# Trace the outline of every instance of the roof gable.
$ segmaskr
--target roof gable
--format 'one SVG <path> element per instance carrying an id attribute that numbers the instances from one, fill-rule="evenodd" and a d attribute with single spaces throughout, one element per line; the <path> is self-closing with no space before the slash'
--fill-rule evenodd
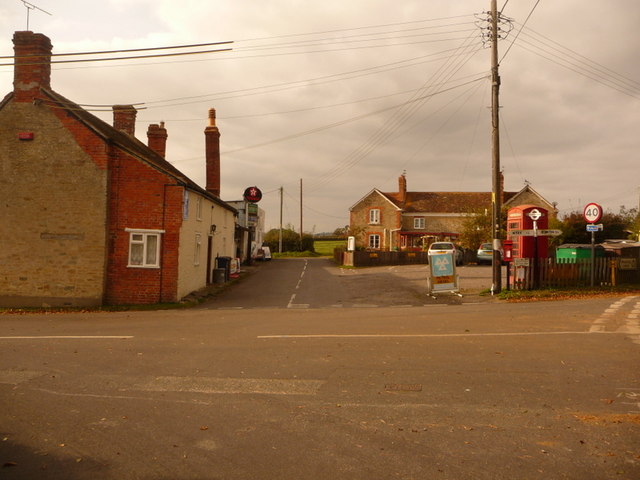
<path id="1" fill-rule="evenodd" d="M 105 141 L 146 163 L 152 167 L 173 178 L 185 187 L 206 197 L 215 203 L 235 213 L 238 211 L 222 200 L 208 192 L 185 175 L 164 158 L 135 137 L 115 128 L 61 95 L 51 90 L 41 89 L 52 101 L 56 103 L 56 107 L 64 110 L 91 130 Z"/>
<path id="2" fill-rule="evenodd" d="M 537 206 L 543 206 L 547 208 L 547 210 L 557 212 L 557 208 L 536 191 L 528 184 L 526 184 L 519 192 L 515 192 L 512 196 L 505 200 L 504 206 L 511 207 L 526 203 L 532 203 L 543 204 Z M 532 197 L 538 200 L 537 202 L 533 201 Z"/>
<path id="3" fill-rule="evenodd" d="M 402 210 L 392 199 L 387 196 L 389 195 L 382 192 L 376 188 L 374 188 L 368 193 L 359 200 L 351 207 L 350 206 L 349 211 L 353 211 L 357 206 L 368 198 L 373 195 L 378 195 L 380 196 L 398 210 Z"/>

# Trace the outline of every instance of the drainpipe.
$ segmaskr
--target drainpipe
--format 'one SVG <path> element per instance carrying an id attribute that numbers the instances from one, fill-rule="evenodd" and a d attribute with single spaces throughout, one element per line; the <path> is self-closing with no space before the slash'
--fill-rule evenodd
<path id="1" fill-rule="evenodd" d="M 401 230 L 401 228 L 397 228 L 389 231 L 389 237 L 390 249 L 394 248 L 393 247 L 392 240 L 392 235 L 393 233 Z"/>

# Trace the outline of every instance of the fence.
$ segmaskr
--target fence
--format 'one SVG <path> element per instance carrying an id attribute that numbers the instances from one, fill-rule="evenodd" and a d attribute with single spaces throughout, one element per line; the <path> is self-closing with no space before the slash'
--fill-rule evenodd
<path id="1" fill-rule="evenodd" d="M 362 267 L 396 265 L 423 264 L 428 264 L 428 252 L 387 251 L 362 251 L 346 252 L 342 249 L 334 249 L 334 258 L 337 263 L 351 266 Z"/>
<path id="2" fill-rule="evenodd" d="M 510 266 L 513 280 L 512 288 L 518 290 L 527 290 L 537 288 L 544 288 L 586 286 L 591 285 L 592 259 L 566 259 L 544 258 L 532 259 L 519 259 Z M 617 259 L 604 258 L 595 258 L 594 279 L 595 286 L 616 284 L 615 275 L 617 269 Z"/>

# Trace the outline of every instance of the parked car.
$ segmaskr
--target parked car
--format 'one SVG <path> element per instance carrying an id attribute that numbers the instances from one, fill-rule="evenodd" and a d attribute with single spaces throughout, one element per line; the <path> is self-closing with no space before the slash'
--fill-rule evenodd
<path id="1" fill-rule="evenodd" d="M 477 265 L 486 264 L 492 264 L 493 256 L 493 252 L 492 243 L 482 243 L 477 251 Z"/>
<path id="2" fill-rule="evenodd" d="M 428 255 L 447 253 L 451 254 L 455 261 L 456 265 L 462 265 L 464 256 L 462 249 L 451 242 L 436 242 L 431 244 L 428 250 Z"/>
<path id="3" fill-rule="evenodd" d="M 270 247 L 263 245 L 262 247 L 258 249 L 256 257 L 256 260 L 267 261 L 271 260 L 272 256 L 270 251 Z"/>

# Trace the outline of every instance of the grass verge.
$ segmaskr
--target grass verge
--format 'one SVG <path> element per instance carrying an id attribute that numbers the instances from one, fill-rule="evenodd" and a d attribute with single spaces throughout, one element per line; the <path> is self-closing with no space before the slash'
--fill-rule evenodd
<path id="1" fill-rule="evenodd" d="M 640 288 L 636 285 L 622 285 L 624 286 L 581 287 L 576 287 L 563 289 L 559 288 L 555 288 L 525 291 L 526 290 L 504 290 L 495 296 L 498 298 L 510 302 L 523 302 L 546 301 L 573 299 L 616 296 L 623 295 L 640 295 Z M 480 294 L 491 294 L 488 290 Z"/>

